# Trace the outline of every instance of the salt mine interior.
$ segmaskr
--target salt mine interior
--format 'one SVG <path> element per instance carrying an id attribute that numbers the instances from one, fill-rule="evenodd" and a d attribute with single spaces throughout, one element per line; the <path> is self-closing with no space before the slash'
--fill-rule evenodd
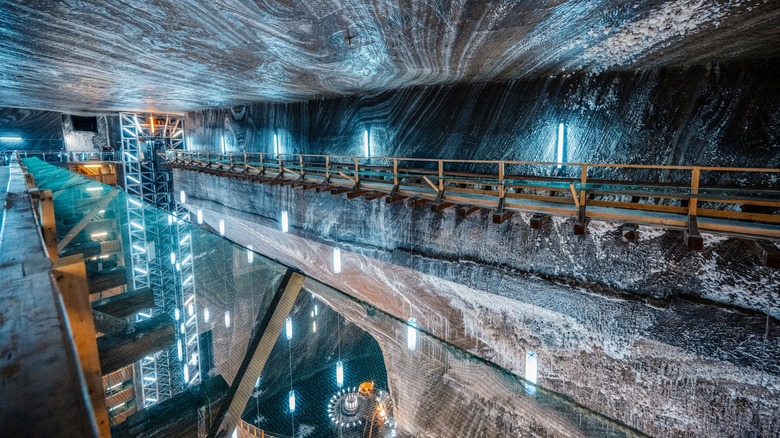
<path id="1" fill-rule="evenodd" d="M 774 0 L 524 1 L 492 0 L 320 0 L 275 2 L 256 0 L 0 0 L 0 423 L 0 436 L 269 438 L 514 437 L 780 437 L 780 3 Z"/>

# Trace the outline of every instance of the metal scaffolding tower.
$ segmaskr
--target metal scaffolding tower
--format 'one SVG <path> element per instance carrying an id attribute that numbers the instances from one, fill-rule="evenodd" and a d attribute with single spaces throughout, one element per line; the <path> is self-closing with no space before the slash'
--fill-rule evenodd
<path id="1" fill-rule="evenodd" d="M 186 227 L 187 211 L 174 201 L 170 171 L 162 165 L 158 152 L 184 148 L 183 120 L 181 116 L 128 113 L 120 113 L 125 191 L 127 192 L 128 228 L 130 243 L 132 287 L 137 289 L 149 285 L 155 292 L 155 308 L 137 315 L 138 319 L 144 319 L 158 313 L 167 313 L 174 317 L 179 325 L 177 332 L 177 344 L 141 360 L 139 365 L 143 406 L 147 407 L 169 398 L 182 391 L 186 384 L 200 383 L 197 319 L 197 307 L 195 302 L 191 239 Z M 147 210 L 145 202 L 167 211 L 166 215 Z"/>

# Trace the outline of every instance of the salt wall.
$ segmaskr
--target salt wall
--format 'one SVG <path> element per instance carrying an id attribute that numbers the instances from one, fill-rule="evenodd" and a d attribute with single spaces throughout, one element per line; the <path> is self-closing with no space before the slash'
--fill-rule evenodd
<path id="1" fill-rule="evenodd" d="M 71 115 L 57 112 L 28 109 L 0 107 L 0 137 L 21 137 L 22 141 L 0 141 L 0 151 L 26 150 L 31 151 L 54 151 L 61 150 L 66 147 L 71 150 L 87 150 L 96 148 L 103 149 L 110 145 L 111 148 L 119 149 L 121 145 L 118 116 L 102 115 L 97 117 L 97 132 L 74 131 Z"/>
<path id="2" fill-rule="evenodd" d="M 226 151 L 273 151 L 273 134 L 278 135 L 283 153 L 298 153 L 363 155 L 363 131 L 370 129 L 372 156 L 436 157 L 458 159 L 510 159 L 545 161 L 554 159 L 558 123 L 566 124 L 567 162 L 613 162 L 680 165 L 780 166 L 780 80 L 780 61 L 709 65 L 596 75 L 576 74 L 503 83 L 422 87 L 343 98 L 280 104 L 265 103 L 187 113 L 187 131 L 192 148 L 219 151 L 224 135 Z"/>

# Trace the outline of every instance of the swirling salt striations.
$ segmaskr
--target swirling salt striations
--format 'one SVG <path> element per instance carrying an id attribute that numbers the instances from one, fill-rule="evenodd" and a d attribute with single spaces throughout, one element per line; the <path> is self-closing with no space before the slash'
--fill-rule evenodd
<path id="1" fill-rule="evenodd" d="M 7 106 L 73 111 L 87 109 L 181 111 L 259 101 L 295 101 L 387 90 L 413 86 L 502 81 L 577 72 L 636 69 L 774 57 L 780 56 L 779 8 L 776 3 L 760 0 L 734 0 L 715 3 L 656 0 L 617 6 L 607 1 L 522 2 L 465 0 L 446 2 L 341 1 L 243 2 L 236 0 L 189 0 L 175 3 L 144 0 L 122 4 L 92 0 L 60 2 L 28 2 L 5 2 L 0 13 L 0 102 Z"/>

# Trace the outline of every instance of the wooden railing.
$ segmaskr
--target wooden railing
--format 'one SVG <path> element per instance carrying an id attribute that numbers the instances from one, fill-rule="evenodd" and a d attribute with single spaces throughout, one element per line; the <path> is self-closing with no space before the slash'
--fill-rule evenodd
<path id="1" fill-rule="evenodd" d="M 412 206 L 429 202 L 436 212 L 454 206 L 463 217 L 482 208 L 494 209 L 493 222 L 501 223 L 517 211 L 576 217 L 575 232 L 583 233 L 589 219 L 658 225 L 686 230 L 688 243 L 695 247 L 700 243 L 698 228 L 730 234 L 780 238 L 780 169 L 701 166 L 668 166 L 606 163 L 566 163 L 499 160 L 459 160 L 424 158 L 339 156 L 304 154 L 273 155 L 254 152 L 215 154 L 208 152 L 169 151 L 164 155 L 170 165 L 292 184 L 296 186 L 329 190 L 334 193 L 348 192 L 349 197 L 365 196 L 372 199 L 385 194 L 389 203 L 407 199 Z"/>

